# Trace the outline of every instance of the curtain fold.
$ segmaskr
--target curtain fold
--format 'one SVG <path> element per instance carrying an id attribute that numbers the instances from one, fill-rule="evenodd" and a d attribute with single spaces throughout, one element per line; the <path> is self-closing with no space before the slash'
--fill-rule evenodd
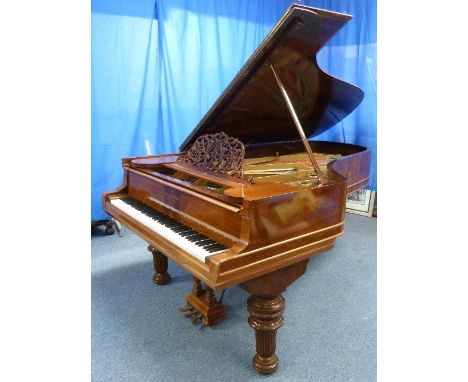
<path id="1" fill-rule="evenodd" d="M 106 216 L 101 206 L 101 192 L 117 187 L 122 181 L 121 157 L 174 152 L 211 106 L 289 6 L 292 1 L 252 0 L 127 0 L 113 1 L 93 0 L 92 5 L 92 220 L 98 220 Z M 321 8 L 353 14 L 354 18 L 319 52 L 318 61 L 321 68 L 334 76 L 359 86 L 366 93 L 363 103 L 341 123 L 315 139 L 320 139 L 364 145 L 372 150 L 372 159 L 370 188 L 376 190 L 376 0 L 320 0 L 296 2 Z"/>
<path id="2" fill-rule="evenodd" d="M 161 134 L 160 138 L 164 148 L 170 151 L 177 151 L 179 146 L 230 82 L 290 4 L 290 1 L 252 1 L 246 0 L 230 1 L 156 0 L 156 6 L 160 29 L 161 79 Z"/>
<path id="3" fill-rule="evenodd" d="M 232 1 L 226 0 L 208 0 L 204 1 L 186 0 L 155 0 L 160 29 L 161 79 L 161 126 L 159 138 L 163 148 L 169 151 L 177 151 L 180 144 L 192 130 L 286 10 L 291 5 L 291 1 L 245 0 Z M 369 189 L 376 190 L 376 162 L 377 158 L 376 127 L 376 0 L 325 0 L 295 2 L 316 7 L 353 15 L 353 19 L 318 53 L 318 63 L 323 70 L 338 78 L 356 85 L 364 91 L 365 97 L 361 105 L 339 124 L 314 139 L 359 144 L 372 150 L 372 159 Z"/>
<path id="4" fill-rule="evenodd" d="M 159 75 L 158 27 L 155 15 L 154 0 L 124 1 L 115 1 L 93 0 L 91 20 L 92 24 L 92 45 L 91 59 L 92 71 L 91 85 L 92 132 L 91 139 L 92 149 L 91 188 L 92 195 L 91 220 L 99 220 L 109 217 L 102 208 L 101 199 L 102 193 L 118 187 L 123 181 L 121 162 L 122 157 L 151 154 L 155 152 L 159 111 L 157 100 L 159 96 Z"/>
<path id="5" fill-rule="evenodd" d="M 377 7 L 376 0 L 322 0 L 318 1 L 306 1 L 307 5 L 310 5 L 339 12 L 351 14 L 353 17 L 318 54 L 318 63 L 321 68 L 334 76 L 356 85 L 364 91 L 364 99 L 357 109 L 341 122 L 314 139 L 350 143 L 360 145 L 368 148 L 372 151 L 371 160 L 370 182 L 368 188 L 375 191 L 377 187 L 377 81 L 376 77 L 377 65 L 377 32 L 376 28 L 377 16 Z"/>

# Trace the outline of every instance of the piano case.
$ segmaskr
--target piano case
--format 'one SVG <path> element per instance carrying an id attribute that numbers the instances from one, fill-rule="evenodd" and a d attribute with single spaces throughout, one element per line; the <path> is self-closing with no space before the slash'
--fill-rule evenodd
<path id="1" fill-rule="evenodd" d="M 226 317 L 226 311 L 213 292 L 240 284 L 250 295 L 248 301 L 249 323 L 256 331 L 257 352 L 252 363 L 256 370 L 265 374 L 274 372 L 279 364 L 275 352 L 276 330 L 283 324 L 284 299 L 280 293 L 305 272 L 309 257 L 332 248 L 334 241 L 343 231 L 346 194 L 363 187 L 369 182 L 370 150 L 356 145 L 311 140 L 338 123 L 356 108 L 363 99 L 363 92 L 357 87 L 333 77 L 320 69 L 316 60 L 316 53 L 352 16 L 300 5 L 292 5 L 180 147 L 179 153 L 123 159 L 125 183 L 118 189 L 103 195 L 104 209 L 148 242 L 154 259 L 154 282 L 158 284 L 169 282 L 170 278 L 167 268 L 168 258 L 178 263 L 194 276 L 194 288 L 187 298 L 186 314 L 209 325 Z"/>

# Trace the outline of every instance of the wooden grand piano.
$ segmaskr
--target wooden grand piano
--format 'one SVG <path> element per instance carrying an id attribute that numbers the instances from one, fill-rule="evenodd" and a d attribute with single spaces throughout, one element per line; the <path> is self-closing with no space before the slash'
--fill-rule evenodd
<path id="1" fill-rule="evenodd" d="M 169 282 L 168 257 L 194 275 L 194 287 L 186 299 L 185 315 L 208 326 L 226 317 L 226 310 L 214 293 L 238 284 L 250 294 L 247 303 L 250 326 L 255 330 L 256 348 L 253 365 L 261 373 L 268 374 L 277 370 L 276 331 L 282 326 L 285 303 L 282 292 L 305 272 L 309 257 L 330 249 L 343 231 L 346 194 L 363 187 L 368 183 L 370 151 L 357 145 L 308 140 L 336 124 L 356 108 L 364 96 L 359 88 L 337 79 L 322 71 L 316 63 L 316 53 L 351 17 L 346 15 L 299 5 L 292 5 L 181 146 L 179 153 L 123 159 L 125 182 L 121 188 L 103 195 L 104 209 L 149 243 L 149 249 L 153 254 L 155 273 L 152 280 L 158 285 Z"/>

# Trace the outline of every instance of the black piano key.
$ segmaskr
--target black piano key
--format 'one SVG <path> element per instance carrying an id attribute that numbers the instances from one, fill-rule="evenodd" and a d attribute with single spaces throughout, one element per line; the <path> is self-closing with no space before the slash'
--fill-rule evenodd
<path id="1" fill-rule="evenodd" d="M 227 247 L 192 229 L 188 226 L 176 220 L 171 218 L 135 199 L 130 197 L 122 199 L 122 201 L 130 205 L 137 210 L 161 224 L 167 227 L 176 233 L 211 253 L 226 249 Z"/>
<path id="2" fill-rule="evenodd" d="M 218 246 L 220 247 L 214 248 L 215 253 L 217 251 L 223 251 L 228 250 L 226 249 L 228 248 L 223 245 Z"/>
<path id="3" fill-rule="evenodd" d="M 212 247 L 208 249 L 204 248 L 206 250 L 211 253 L 217 252 L 226 249 L 222 246 L 218 247 Z"/>
<path id="4" fill-rule="evenodd" d="M 168 217 L 159 213 L 157 213 L 154 215 L 161 224 L 166 224 L 171 225 L 179 223 L 175 220 Z"/>
<path id="5" fill-rule="evenodd" d="M 192 239 L 192 237 L 188 237 L 187 240 L 188 240 L 197 245 L 198 245 L 198 243 L 207 239 L 206 237 L 197 237 Z"/>
<path id="6" fill-rule="evenodd" d="M 187 226 L 188 230 L 180 234 L 183 235 L 189 235 L 198 234 L 198 232 L 189 227 L 188 228 Z"/>
<path id="7" fill-rule="evenodd" d="M 197 231 L 192 229 L 192 233 L 193 232 L 190 236 L 193 236 L 200 235 L 200 232 Z"/>
<path id="8" fill-rule="evenodd" d="M 169 226 L 173 226 L 180 225 L 181 223 L 173 219 L 169 218 L 163 218 L 160 220 Z"/>
<path id="9" fill-rule="evenodd" d="M 206 239 L 206 236 L 199 234 L 195 235 L 186 237 L 189 241 L 195 242 Z"/>
<path id="10" fill-rule="evenodd" d="M 173 221 L 167 221 L 163 222 L 164 225 L 170 228 L 173 227 L 175 228 L 177 226 L 177 222 L 172 220 Z"/>
<path id="11" fill-rule="evenodd" d="M 219 243 L 214 243 L 216 244 L 207 245 L 206 247 L 202 247 L 207 250 L 210 249 L 216 249 L 214 250 L 223 249 L 227 249 L 223 244 Z"/>
<path id="12" fill-rule="evenodd" d="M 205 237 L 205 238 L 200 239 L 194 242 L 194 244 L 196 244 L 198 246 L 203 247 L 203 244 L 199 244 L 202 242 L 205 242 L 208 238 Z"/>
<path id="13" fill-rule="evenodd" d="M 191 229 L 189 228 L 182 229 L 180 229 L 174 232 L 176 232 L 179 236 L 186 237 L 183 235 L 188 235 L 186 234 L 190 233 Z"/>
<path id="14" fill-rule="evenodd" d="M 203 246 L 211 245 L 215 244 L 219 244 L 219 243 L 212 239 L 208 238 L 208 240 L 206 244 L 203 244 Z"/>
<path id="15" fill-rule="evenodd" d="M 180 234 L 180 233 L 190 230 L 190 228 L 186 226 L 182 226 L 181 224 L 181 226 L 174 228 L 173 231 Z"/>
<path id="16" fill-rule="evenodd" d="M 192 230 L 190 230 L 185 232 L 184 232 L 180 234 L 182 237 L 189 238 L 187 237 L 192 236 L 198 233 Z"/>
<path id="17" fill-rule="evenodd" d="M 215 243 L 214 241 L 208 238 L 204 240 L 202 240 L 196 243 L 197 246 L 203 247 L 209 244 Z"/>
<path id="18" fill-rule="evenodd" d="M 221 244 L 217 243 L 213 243 L 215 244 L 211 244 L 203 247 L 203 249 L 204 249 L 211 252 L 213 248 L 214 249 L 215 249 Z"/>
<path id="19" fill-rule="evenodd" d="M 173 229 L 172 230 L 172 231 L 180 235 L 182 233 L 187 231 L 189 229 L 187 228 L 181 227 L 177 227 Z"/>
<path id="20" fill-rule="evenodd" d="M 155 216 L 157 216 L 158 220 L 163 221 L 169 221 L 170 219 L 166 216 L 160 213 L 155 213 Z"/>
<path id="21" fill-rule="evenodd" d="M 179 222 L 174 220 L 174 224 L 171 226 L 175 229 L 178 228 L 182 228 L 183 226 L 183 224 Z"/>
<path id="22" fill-rule="evenodd" d="M 202 248 L 207 251 L 214 247 L 216 245 L 220 243 L 213 242 L 215 243 L 211 243 L 207 245 L 204 245 Z"/>

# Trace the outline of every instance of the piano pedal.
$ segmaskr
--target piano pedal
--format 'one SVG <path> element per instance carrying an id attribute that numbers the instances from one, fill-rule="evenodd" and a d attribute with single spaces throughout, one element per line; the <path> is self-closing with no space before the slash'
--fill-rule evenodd
<path id="1" fill-rule="evenodd" d="M 216 298 L 212 289 L 208 287 L 202 288 L 200 280 L 195 280 L 194 288 L 192 289 L 192 293 L 186 297 L 187 306 L 183 308 L 180 308 L 179 311 L 184 312 L 184 316 L 191 319 L 193 324 L 201 323 L 205 326 L 210 326 L 226 318 L 227 313 L 226 309 Z"/>
<path id="2" fill-rule="evenodd" d="M 192 324 L 194 324 L 194 325 L 198 323 L 198 322 L 202 322 L 203 317 L 202 314 L 198 313 L 192 318 Z"/>
<path id="3" fill-rule="evenodd" d="M 196 310 L 190 310 L 192 311 L 185 312 L 184 315 L 187 318 L 191 318 L 191 317 L 196 315 L 198 314 Z"/>
<path id="4" fill-rule="evenodd" d="M 177 311 L 181 312 L 185 312 L 193 310 L 193 306 L 192 308 L 190 305 L 184 305 L 186 306 L 177 308 Z"/>

